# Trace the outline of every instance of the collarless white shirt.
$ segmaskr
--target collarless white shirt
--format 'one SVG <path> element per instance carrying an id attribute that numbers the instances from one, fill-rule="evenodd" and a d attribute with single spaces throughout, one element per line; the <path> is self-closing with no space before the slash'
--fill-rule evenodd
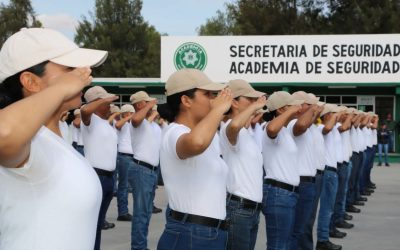
<path id="1" fill-rule="evenodd" d="M 85 156 L 93 167 L 104 170 L 109 171 L 114 171 L 116 167 L 117 151 L 118 137 L 116 131 L 113 126 L 110 125 L 108 121 L 101 118 L 95 114 L 92 114 L 90 124 L 91 125 L 87 126 L 81 121 L 81 129 L 84 145 L 84 150 Z"/>
<path id="2" fill-rule="evenodd" d="M 262 152 L 263 156 L 263 161 L 266 174 L 266 179 L 273 179 L 277 181 L 283 182 L 291 185 L 298 186 L 300 182 L 300 178 L 299 169 L 297 164 L 298 158 L 298 149 L 292 135 L 292 131 L 291 131 L 286 127 L 282 127 L 278 134 L 276 138 L 272 139 L 265 132 L 263 136 L 263 148 Z"/>
<path id="3" fill-rule="evenodd" d="M 5 168 L 0 166 L 0 249 L 25 250 L 51 250 L 92 249 L 94 244 L 99 210 L 102 198 L 101 186 L 98 178 L 88 161 L 59 136 L 43 126 L 32 139 L 29 158 L 26 164 L 20 168 Z"/>
<path id="4" fill-rule="evenodd" d="M 72 128 L 70 130 L 72 134 L 72 141 L 77 143 L 77 145 L 82 146 L 83 146 L 83 142 L 81 130 L 80 128 L 77 128 L 71 123 L 70 127 Z"/>
<path id="5" fill-rule="evenodd" d="M 237 141 L 235 145 L 232 145 L 229 141 L 226 134 L 226 129 L 232 120 L 228 120 L 221 128 L 220 133 L 221 148 L 223 157 L 229 169 L 228 174 L 227 191 L 232 194 L 260 203 L 262 202 L 263 190 L 262 192 L 263 182 L 263 159 L 259 147 L 248 129 L 244 128 L 241 129 L 237 137 Z"/>
<path id="6" fill-rule="evenodd" d="M 318 170 L 324 170 L 326 165 L 325 160 L 325 147 L 324 138 L 321 131 L 319 130 L 317 125 L 313 124 L 310 128 L 311 131 L 313 136 L 313 141 L 312 148 L 314 151 L 313 156 L 314 154 L 313 160 L 315 165 Z"/>
<path id="7" fill-rule="evenodd" d="M 131 139 L 133 154 L 135 159 L 145 162 L 154 166 L 158 166 L 159 164 L 160 144 L 160 140 L 158 132 L 150 122 L 145 118 L 138 127 L 130 126 L 131 135 L 132 141 Z"/>
<path id="8" fill-rule="evenodd" d="M 357 153 L 361 151 L 359 146 L 358 139 L 357 131 L 355 127 L 353 125 L 350 130 L 350 138 L 352 151 Z"/>
<path id="9" fill-rule="evenodd" d="M 316 176 L 316 168 L 314 159 L 315 157 L 314 153 L 313 146 L 314 141 L 312 133 L 309 128 L 302 134 L 298 136 L 294 136 L 293 129 L 298 119 L 294 119 L 289 122 L 287 128 L 291 131 L 291 134 L 297 146 L 298 152 L 298 159 L 297 164 L 299 171 L 300 176 Z"/>
<path id="10" fill-rule="evenodd" d="M 168 202 L 171 209 L 181 212 L 214 218 L 224 220 L 226 216 L 226 191 L 228 168 L 225 162 L 221 159 L 217 150 L 210 145 L 203 153 L 183 160 L 178 157 L 176 150 L 176 144 L 181 135 L 191 132 L 190 128 L 180 124 L 171 123 L 166 130 L 161 142 L 160 157 L 161 170 L 163 177 L 164 183 L 168 198 Z"/>
<path id="11" fill-rule="evenodd" d="M 118 152 L 123 153 L 129 154 L 133 154 L 132 145 L 132 144 L 131 140 L 133 139 L 130 134 L 130 126 L 132 126 L 130 122 L 128 121 L 122 126 L 120 130 L 117 129 L 118 141 Z"/>
<path id="12" fill-rule="evenodd" d="M 336 124 L 332 130 L 334 136 L 335 148 L 334 152 L 336 156 L 336 159 L 337 163 L 342 163 L 344 160 L 343 151 L 344 153 L 342 138 L 338 129 L 338 128 L 342 126 L 342 124 L 340 123 L 336 123 Z"/>
<path id="13" fill-rule="evenodd" d="M 335 146 L 334 134 L 333 131 L 336 128 L 332 128 L 332 130 L 328 133 L 324 135 L 323 135 L 325 147 L 325 164 L 330 167 L 337 168 L 337 159 L 336 155 L 335 150 L 337 150 Z M 318 128 L 321 132 L 322 133 L 324 126 L 323 124 L 319 124 L 318 127 Z"/>

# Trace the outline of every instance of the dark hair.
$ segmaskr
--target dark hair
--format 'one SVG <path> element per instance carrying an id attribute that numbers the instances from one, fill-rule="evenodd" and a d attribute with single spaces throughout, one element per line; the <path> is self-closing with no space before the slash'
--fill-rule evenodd
<path id="1" fill-rule="evenodd" d="M 264 121 L 268 122 L 274 119 L 277 115 L 276 110 L 273 111 L 267 112 L 266 111 L 263 115 L 263 117 Z"/>
<path id="2" fill-rule="evenodd" d="M 22 92 L 23 87 L 20 81 L 20 77 L 23 72 L 30 72 L 36 75 L 42 77 L 45 71 L 45 65 L 50 61 L 45 61 L 13 75 L 5 79 L 0 85 L 0 109 L 2 109 L 11 104 L 22 99 L 23 97 L 23 90 Z"/>
<path id="3" fill-rule="evenodd" d="M 159 104 L 157 110 L 160 115 L 160 117 L 168 121 L 169 122 L 173 122 L 178 114 L 181 102 L 181 97 L 184 95 L 188 96 L 189 98 L 193 98 L 195 93 L 196 89 L 191 89 L 185 91 L 168 96 L 167 97 L 167 102 L 164 104 Z"/>

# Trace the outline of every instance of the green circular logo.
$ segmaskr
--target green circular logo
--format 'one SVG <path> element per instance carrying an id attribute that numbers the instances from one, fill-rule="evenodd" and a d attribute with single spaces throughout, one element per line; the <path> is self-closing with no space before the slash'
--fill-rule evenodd
<path id="1" fill-rule="evenodd" d="M 204 70 L 207 64 L 207 57 L 205 49 L 200 45 L 196 43 L 191 42 L 187 42 L 178 47 L 175 53 L 174 58 L 174 63 L 177 70 L 179 70 L 185 68 L 192 68 L 200 70 Z"/>

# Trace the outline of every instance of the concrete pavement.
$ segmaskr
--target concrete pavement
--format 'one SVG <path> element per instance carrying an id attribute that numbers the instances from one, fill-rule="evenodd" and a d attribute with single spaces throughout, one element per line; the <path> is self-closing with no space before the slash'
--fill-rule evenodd
<path id="1" fill-rule="evenodd" d="M 364 207 L 358 207 L 362 210 L 360 214 L 352 214 L 354 218 L 351 222 L 355 224 L 354 228 L 347 230 L 348 236 L 343 239 L 331 239 L 332 242 L 342 245 L 344 250 L 371 250 L 375 249 L 384 250 L 400 250 L 400 164 L 391 164 L 391 167 L 373 167 L 373 180 L 377 185 L 375 193 L 368 197 L 368 201 Z M 102 250 L 130 250 L 130 234 L 131 222 L 116 222 L 117 214 L 116 200 L 114 197 L 107 215 L 108 222 L 117 223 L 114 229 L 103 231 L 102 238 Z M 156 192 L 155 205 L 163 209 L 163 213 L 157 214 L 153 214 L 149 230 L 148 243 L 148 248 L 152 250 L 156 248 L 158 240 L 164 228 L 165 222 L 165 216 L 164 212 L 167 204 L 167 200 L 163 186 L 159 187 Z M 256 249 L 265 249 L 266 244 L 265 223 L 264 217 L 262 214 L 260 223 L 256 247 Z M 129 197 L 129 208 L 132 212 L 132 197 Z"/>

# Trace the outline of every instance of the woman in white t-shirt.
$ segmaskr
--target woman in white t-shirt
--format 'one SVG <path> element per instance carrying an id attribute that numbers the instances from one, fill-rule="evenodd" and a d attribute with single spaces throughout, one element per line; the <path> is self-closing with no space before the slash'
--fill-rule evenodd
<path id="1" fill-rule="evenodd" d="M 8 38 L 0 52 L 0 86 L 1 106 L 5 108 L 0 111 L 0 249 L 33 250 L 93 249 L 96 231 L 96 225 L 101 199 L 101 186 L 94 171 L 85 159 L 60 137 L 59 119 L 62 112 L 79 107 L 81 103 L 81 90 L 92 81 L 90 68 L 76 68 L 77 67 L 98 65 L 105 60 L 108 52 L 81 49 L 60 33 L 49 29 L 39 28 L 23 29 Z"/>
<path id="2" fill-rule="evenodd" d="M 227 238 L 227 226 L 225 221 L 226 213 L 226 186 L 228 169 L 225 163 L 220 157 L 217 147 L 211 145 L 224 114 L 231 107 L 232 97 L 230 91 L 226 89 L 222 90 L 225 86 L 221 84 L 214 83 L 201 71 L 194 69 L 183 69 L 172 74 L 166 82 L 167 105 L 159 105 L 160 115 L 171 122 L 163 135 L 161 144 L 160 159 L 161 169 L 168 198 L 169 206 L 166 227 L 158 243 L 157 249 L 225 249 Z M 221 91 L 217 97 L 213 98 L 212 91 Z"/>
<path id="3" fill-rule="evenodd" d="M 295 211 L 298 198 L 298 186 L 300 182 L 300 176 L 297 164 L 298 156 L 298 150 L 295 142 L 293 138 L 293 129 L 288 128 L 289 122 L 299 115 L 303 101 L 294 99 L 289 93 L 283 91 L 274 92 L 267 100 L 267 106 L 270 113 L 267 119 L 266 133 L 264 133 L 262 154 L 266 175 L 263 188 L 263 207 L 262 211 L 265 216 L 267 237 L 267 249 L 287 249 L 289 244 L 290 236 L 292 235 L 295 218 Z"/>
<path id="4" fill-rule="evenodd" d="M 263 161 L 261 152 L 250 131 L 250 124 L 254 116 L 256 111 L 262 109 L 266 103 L 265 93 L 254 90 L 248 82 L 239 79 L 228 82 L 228 86 L 231 91 L 234 99 L 228 115 L 229 119 L 220 127 L 220 143 L 223 158 L 227 165 L 229 170 L 227 186 L 227 219 L 230 223 L 228 233 L 228 242 L 227 249 L 254 249 L 256 241 L 258 229 L 260 211 L 262 206 L 263 166 Z"/>

